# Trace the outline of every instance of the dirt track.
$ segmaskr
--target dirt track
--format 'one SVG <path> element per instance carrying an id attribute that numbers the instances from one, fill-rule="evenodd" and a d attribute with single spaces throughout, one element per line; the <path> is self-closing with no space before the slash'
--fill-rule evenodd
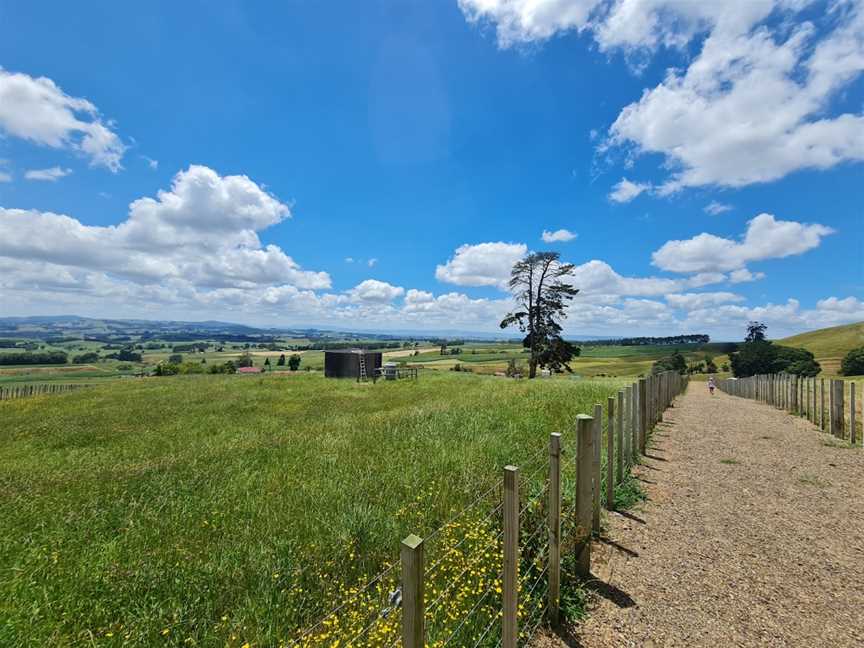
<path id="1" fill-rule="evenodd" d="M 595 601 L 589 619 L 565 638 L 542 637 L 534 646 L 622 647 L 627 646 L 864 646 L 864 450 L 830 446 L 832 439 L 806 422 L 766 405 L 720 393 L 710 397 L 704 384 L 694 383 L 656 431 L 650 456 L 638 470 L 650 500 L 633 513 L 609 515 L 607 537 L 594 546 Z"/>

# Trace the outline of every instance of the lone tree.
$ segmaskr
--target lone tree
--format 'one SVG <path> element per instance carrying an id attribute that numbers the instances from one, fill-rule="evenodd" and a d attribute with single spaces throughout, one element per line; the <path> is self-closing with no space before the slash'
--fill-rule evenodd
<path id="1" fill-rule="evenodd" d="M 756 321 L 750 321 L 747 326 L 747 333 L 745 337 L 745 343 L 750 342 L 759 342 L 765 340 L 765 331 L 768 329 L 766 324 Z"/>
<path id="2" fill-rule="evenodd" d="M 530 254 L 513 266 L 509 286 L 517 301 L 519 310 L 508 314 L 499 325 L 503 329 L 515 325 L 525 334 L 522 345 L 530 351 L 529 378 L 535 378 L 538 365 L 555 370 L 563 368 L 570 371 L 568 364 L 574 354 L 573 346 L 561 338 L 562 327 L 558 322 L 566 317 L 566 305 L 580 291 L 562 279 L 571 274 L 575 265 L 562 263 L 558 252 L 540 252 Z"/>

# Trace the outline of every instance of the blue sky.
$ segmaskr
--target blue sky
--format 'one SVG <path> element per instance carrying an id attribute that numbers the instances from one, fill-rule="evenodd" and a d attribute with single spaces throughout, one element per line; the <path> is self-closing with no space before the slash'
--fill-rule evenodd
<path id="1" fill-rule="evenodd" d="M 0 315 L 76 313 L 97 316 L 227 320 L 261 325 L 492 331 L 511 303 L 502 286 L 513 260 L 529 250 L 554 249 L 578 266 L 573 282 L 583 291 L 572 307 L 566 330 L 573 335 L 708 333 L 721 338 L 738 338 L 748 318 L 764 319 L 775 335 L 864 319 L 864 189 L 864 3 L 749 0 L 722 3 L 634 2 L 627 0 L 445 0 L 432 2 L 84 4 L 0 2 Z M 556 241 L 544 242 L 541 234 L 561 231 Z"/>

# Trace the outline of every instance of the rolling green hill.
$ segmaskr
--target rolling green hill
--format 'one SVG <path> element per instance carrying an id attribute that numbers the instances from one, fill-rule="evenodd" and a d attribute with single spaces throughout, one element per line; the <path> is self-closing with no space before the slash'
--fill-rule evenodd
<path id="1" fill-rule="evenodd" d="M 842 357 L 850 350 L 864 345 L 864 322 L 821 329 L 778 340 L 777 343 L 785 346 L 802 347 L 812 352 L 817 357 Z"/>
<path id="2" fill-rule="evenodd" d="M 864 321 L 852 324 L 821 329 L 778 340 L 777 343 L 785 346 L 796 347 L 802 347 L 812 352 L 823 367 L 823 371 L 827 374 L 836 374 L 839 368 L 840 359 L 850 350 L 864 345 Z"/>

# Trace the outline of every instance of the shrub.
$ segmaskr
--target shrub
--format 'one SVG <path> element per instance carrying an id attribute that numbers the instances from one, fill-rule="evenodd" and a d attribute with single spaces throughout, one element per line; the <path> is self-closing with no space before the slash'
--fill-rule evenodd
<path id="1" fill-rule="evenodd" d="M 183 358 L 182 354 L 174 353 L 169 356 L 168 361 L 169 363 L 174 364 L 180 364 L 183 362 Z"/>
<path id="2" fill-rule="evenodd" d="M 686 360 L 682 354 L 676 350 L 670 355 L 655 362 L 652 366 L 652 374 L 657 374 L 666 371 L 676 371 L 680 374 L 684 374 L 687 370 Z"/>
<path id="3" fill-rule="evenodd" d="M 166 376 L 177 375 L 179 372 L 179 365 L 168 363 L 161 363 L 156 366 L 154 374 L 157 376 Z"/>
<path id="4" fill-rule="evenodd" d="M 811 377 L 815 376 L 820 372 L 821 368 L 811 352 L 802 348 L 795 348 L 776 345 L 775 347 L 776 351 L 776 356 L 774 366 L 774 373 L 784 372 L 802 376 Z"/>
<path id="5" fill-rule="evenodd" d="M 288 366 L 290 371 L 297 371 L 301 363 L 301 357 L 296 354 L 292 354 L 288 360 Z"/>
<path id="6" fill-rule="evenodd" d="M 222 364 L 212 365 L 209 368 L 209 373 L 214 374 L 232 374 L 236 373 L 236 367 L 234 363 L 230 361 L 228 361 Z"/>
<path id="7" fill-rule="evenodd" d="M 845 355 L 841 362 L 841 367 L 840 371 L 841 375 L 849 376 L 854 375 L 864 375 L 864 346 L 851 350 Z"/>
<path id="8" fill-rule="evenodd" d="M 97 362 L 100 360 L 99 354 L 95 352 L 89 352 L 72 357 L 73 364 L 87 364 Z"/>
<path id="9" fill-rule="evenodd" d="M 110 359 L 114 359 L 127 362 L 142 362 L 142 354 L 134 352 L 135 351 L 128 347 L 122 349 L 118 352 L 107 355 L 106 358 Z"/>

